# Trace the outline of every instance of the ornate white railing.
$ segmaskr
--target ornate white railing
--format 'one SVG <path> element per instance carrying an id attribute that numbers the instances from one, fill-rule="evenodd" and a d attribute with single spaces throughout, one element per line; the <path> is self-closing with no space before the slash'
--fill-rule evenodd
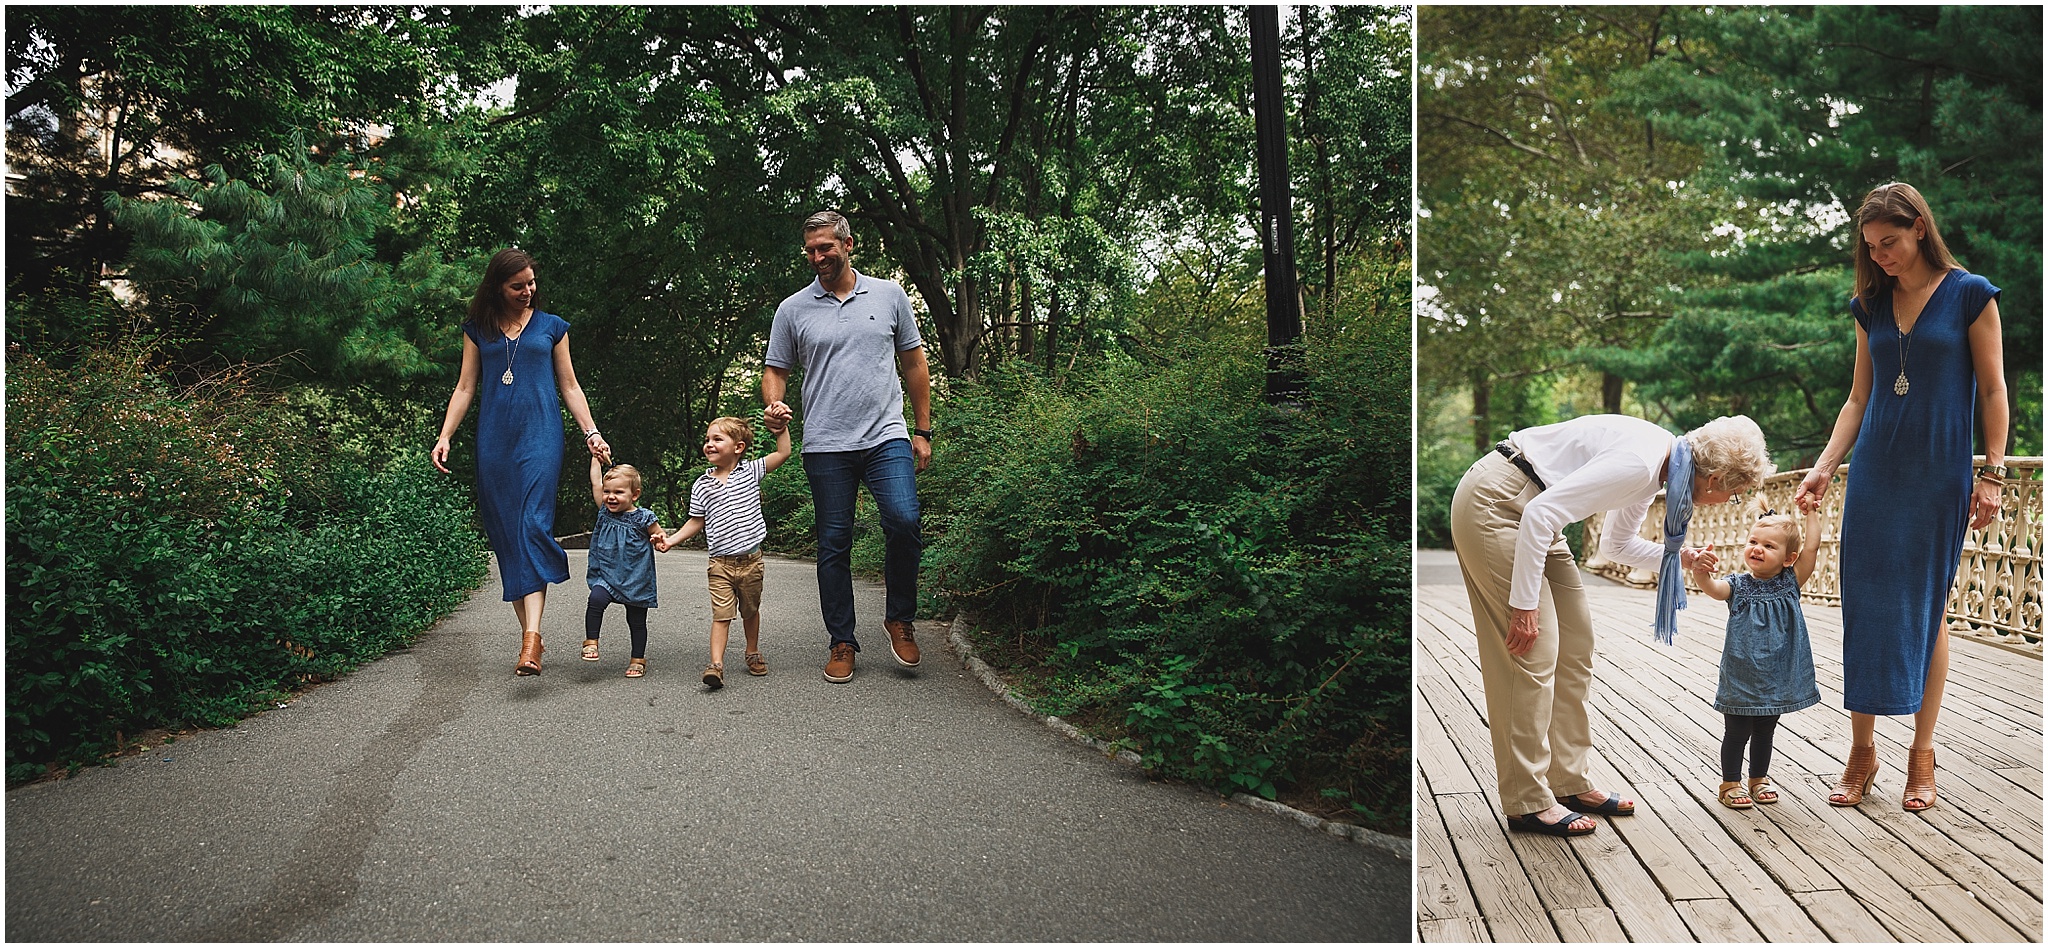
<path id="1" fill-rule="evenodd" d="M 1981 530 L 1968 530 L 1946 613 L 1951 634 L 1996 643 L 2039 658 L 2042 654 L 2043 622 L 2043 458 L 2011 458 L 2000 517 Z M 1802 588 L 1803 600 L 1820 604 L 1840 606 L 1838 554 L 1843 482 L 1849 467 L 1837 470 L 1823 514 L 1817 571 Z M 1739 503 L 1697 508 L 1687 542 L 1693 546 L 1711 544 L 1726 564 L 1735 562 L 1753 521 Z M 1657 574 L 1601 559 L 1597 552 L 1602 516 L 1587 518 L 1583 548 L 1588 569 L 1633 586 L 1655 588 Z M 1774 475 L 1761 487 L 1767 505 L 1776 510 L 1793 511 L 1792 495 L 1807 472 L 1803 469 Z M 1661 493 L 1652 505 L 1641 535 L 1661 543 L 1664 502 Z M 1686 580 L 1689 590 L 1698 588 L 1688 574 Z"/>

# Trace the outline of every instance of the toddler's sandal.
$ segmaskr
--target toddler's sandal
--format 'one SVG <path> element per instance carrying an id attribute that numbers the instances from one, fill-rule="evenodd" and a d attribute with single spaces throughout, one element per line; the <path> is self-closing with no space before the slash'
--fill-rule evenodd
<path id="1" fill-rule="evenodd" d="M 1718 798 L 1721 805 L 1734 809 L 1747 809 L 1753 807 L 1754 802 L 1749 793 L 1740 782 L 1731 781 L 1721 783 L 1718 793 Z"/>
<path id="2" fill-rule="evenodd" d="M 645 674 L 646 662 L 645 658 L 630 658 L 624 674 L 626 678 L 637 678 L 641 677 Z"/>
<path id="3" fill-rule="evenodd" d="M 592 639 L 585 639 L 581 649 L 581 660 L 594 662 L 599 660 L 599 645 L 598 640 Z"/>
<path id="4" fill-rule="evenodd" d="M 1780 798 L 1778 792 L 1768 776 L 1753 778 L 1749 781 L 1748 788 L 1749 795 L 1756 804 L 1761 805 L 1775 804 Z"/>

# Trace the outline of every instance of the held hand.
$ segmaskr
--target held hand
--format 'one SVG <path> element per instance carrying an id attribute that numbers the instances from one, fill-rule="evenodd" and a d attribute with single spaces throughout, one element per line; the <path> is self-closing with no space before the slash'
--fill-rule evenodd
<path id="1" fill-rule="evenodd" d="M 593 457 L 608 465 L 611 463 L 611 450 L 604 436 L 600 434 L 594 437 L 586 439 L 586 445 Z"/>
<path id="2" fill-rule="evenodd" d="M 654 536 L 651 542 L 655 550 L 659 552 L 667 552 L 670 548 L 669 540 L 666 534 Z"/>
<path id="3" fill-rule="evenodd" d="M 1971 503 L 1971 529 L 1982 529 L 1998 517 L 2002 504 L 2002 486 L 1982 479 L 1975 480 Z"/>
<path id="4" fill-rule="evenodd" d="M 1701 548 L 1681 550 L 1680 554 L 1681 566 L 1685 569 L 1697 572 L 1706 572 L 1710 573 L 1718 567 L 1718 558 L 1710 546 Z"/>
<path id="5" fill-rule="evenodd" d="M 793 412 L 785 402 L 778 400 L 768 406 L 764 414 L 764 421 L 771 432 L 779 434 L 793 416 Z"/>
<path id="6" fill-rule="evenodd" d="M 922 437 L 913 435 L 911 442 L 914 458 L 916 471 L 921 472 L 925 470 L 930 466 L 932 459 L 932 446 L 930 441 Z"/>
<path id="7" fill-rule="evenodd" d="M 436 468 L 445 473 L 451 473 L 449 468 L 445 464 L 450 451 L 449 439 L 441 438 L 436 443 L 431 453 L 431 459 Z"/>
<path id="8" fill-rule="evenodd" d="M 1819 507 L 1824 501 L 1834 472 L 1817 467 L 1809 471 L 1794 494 L 1794 502 L 1802 511 Z"/>
<path id="9" fill-rule="evenodd" d="M 1506 648 L 1510 654 L 1518 657 L 1527 654 L 1535 643 L 1539 632 L 1538 611 L 1534 610 L 1511 609 L 1512 614 L 1510 627 L 1505 639 Z"/>

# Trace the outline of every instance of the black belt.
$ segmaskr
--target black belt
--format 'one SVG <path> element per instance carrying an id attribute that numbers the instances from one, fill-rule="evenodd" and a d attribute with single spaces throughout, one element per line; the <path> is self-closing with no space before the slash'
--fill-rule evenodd
<path id="1" fill-rule="evenodd" d="M 1526 457 L 1507 440 L 1503 440 L 1494 445 L 1494 450 L 1510 461 L 1515 466 L 1522 471 L 1537 488 L 1539 492 L 1548 489 L 1544 483 L 1537 474 L 1533 466 Z"/>

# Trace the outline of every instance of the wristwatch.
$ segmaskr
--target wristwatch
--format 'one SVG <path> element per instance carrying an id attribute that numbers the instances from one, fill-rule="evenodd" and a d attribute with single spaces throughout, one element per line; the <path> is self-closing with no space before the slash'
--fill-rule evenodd
<path id="1" fill-rule="evenodd" d="M 913 429 L 914 436 L 922 437 L 929 441 L 933 439 L 933 431 L 930 429 Z"/>

